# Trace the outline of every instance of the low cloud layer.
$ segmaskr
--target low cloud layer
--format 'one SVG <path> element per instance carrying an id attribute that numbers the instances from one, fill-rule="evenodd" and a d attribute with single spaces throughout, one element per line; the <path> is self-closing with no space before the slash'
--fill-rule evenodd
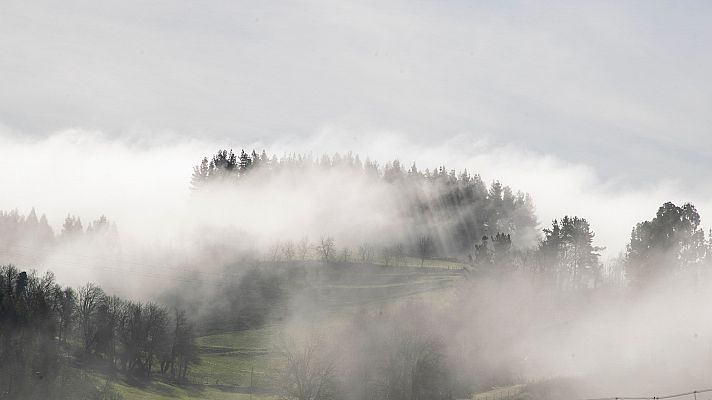
<path id="1" fill-rule="evenodd" d="M 18 209 L 25 213 L 32 207 L 47 215 L 51 224 L 59 230 L 66 214 L 78 215 L 87 223 L 103 214 L 117 222 L 124 239 L 155 243 L 172 241 L 201 223 L 191 211 L 190 175 L 193 167 L 203 157 L 222 147 L 265 149 L 279 156 L 295 152 L 314 155 L 352 151 L 383 163 L 398 158 L 406 167 L 415 162 L 419 169 L 445 167 L 481 174 L 486 183 L 496 179 L 512 187 L 532 194 L 542 228 L 552 219 L 568 214 L 587 217 L 597 235 L 597 244 L 608 247 L 607 256 L 614 256 L 624 249 L 630 231 L 636 222 L 650 218 L 664 201 L 682 202 L 691 201 L 697 205 L 703 218 L 712 210 L 709 194 L 703 188 L 685 187 L 679 181 L 661 180 L 654 184 L 631 187 L 613 179 L 604 180 L 590 166 L 565 162 L 552 156 L 525 151 L 518 147 L 493 145 L 486 140 L 474 141 L 464 134 L 434 146 L 421 146 L 409 140 L 406 134 L 379 131 L 359 133 L 343 129 L 327 128 L 308 138 L 287 138 L 273 142 L 239 143 L 216 143 L 203 140 L 185 140 L 168 134 L 150 141 L 132 136 L 114 138 L 95 131 L 75 129 L 58 132 L 46 138 L 30 139 L 7 134 L 1 135 L 0 168 L 13 172 L 5 174 L 0 209 Z M 334 224 L 358 230 L 359 222 L 375 221 L 351 214 L 357 210 L 375 210 L 376 198 L 362 196 L 369 191 L 339 185 L 338 176 L 334 182 L 310 182 L 283 194 L 277 186 L 271 185 L 262 201 L 243 201 L 227 197 L 219 209 L 225 216 L 220 225 L 261 231 L 266 237 L 281 232 L 296 232 L 302 227 L 305 233 L 314 233 L 314 228 L 321 225 L 326 235 L 337 229 Z M 204 214 L 215 221 L 220 219 L 219 213 L 210 217 Z M 314 213 L 296 212 L 313 209 Z"/>

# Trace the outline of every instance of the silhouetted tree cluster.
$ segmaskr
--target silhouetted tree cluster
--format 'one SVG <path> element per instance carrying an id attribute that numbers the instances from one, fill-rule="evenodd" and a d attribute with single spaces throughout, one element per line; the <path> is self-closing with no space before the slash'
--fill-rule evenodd
<path id="1" fill-rule="evenodd" d="M 38 218 L 34 207 L 27 216 L 21 215 L 16 209 L 11 211 L 0 211 L 0 257 L 5 257 L 19 253 L 25 254 L 37 249 L 52 245 L 55 240 L 55 235 L 44 214 Z"/>
<path id="2" fill-rule="evenodd" d="M 665 202 L 658 210 L 654 218 L 639 223 L 632 229 L 631 236 L 624 255 L 618 260 L 611 261 L 607 277 L 618 285 L 628 283 L 637 287 L 642 287 L 656 279 L 671 274 L 687 273 L 696 276 L 712 273 L 712 237 L 707 237 L 701 227 L 701 217 L 694 205 L 687 203 L 682 206 L 678 206 L 671 202 Z M 535 253 L 525 252 L 515 252 L 512 260 L 541 277 L 562 287 L 589 287 L 598 285 L 605 277 L 599 253 L 603 248 L 593 245 L 595 235 L 586 219 L 566 216 L 559 220 L 554 220 L 551 227 L 543 230 L 544 237 Z M 475 247 L 483 252 L 485 247 L 481 245 Z"/>
<path id="3" fill-rule="evenodd" d="M 192 341 L 192 327 L 186 322 L 185 315 L 181 312 L 176 312 L 173 323 L 166 308 L 153 303 L 146 303 L 124 300 L 117 297 L 106 295 L 101 288 L 93 284 L 88 284 L 77 291 L 76 316 L 84 360 L 98 359 L 106 361 L 112 366 L 130 375 L 149 378 L 156 369 L 164 376 L 169 372 L 173 378 L 184 379 L 189 364 L 197 362 L 197 349 Z"/>
<path id="4" fill-rule="evenodd" d="M 164 375 L 169 373 L 175 378 L 184 378 L 189 365 L 197 362 L 197 352 L 191 326 L 179 311 L 172 320 L 166 309 L 153 303 L 143 304 L 107 295 L 99 286 L 88 284 L 78 289 L 63 288 L 54 281 L 54 277 L 50 272 L 41 277 L 8 265 L 0 267 L 0 390 L 11 398 L 23 398 L 22 393 L 36 391 L 31 387 L 41 384 L 51 386 L 62 382 L 62 364 L 72 352 L 82 363 L 98 363 L 122 370 L 131 375 L 149 377 L 155 369 Z"/>
<path id="5" fill-rule="evenodd" d="M 256 170 L 266 174 L 282 170 L 305 171 L 309 169 L 344 169 L 359 172 L 375 180 L 381 180 L 397 187 L 394 195 L 412 224 L 403 228 L 411 236 L 404 249 L 408 254 L 419 255 L 422 251 L 420 240 L 423 236 L 430 236 L 433 242 L 427 246 L 430 254 L 466 256 L 483 235 L 493 236 L 499 233 L 511 234 L 516 246 L 525 247 L 535 242 L 537 221 L 531 196 L 520 192 L 514 193 L 511 188 L 495 181 L 488 187 L 479 175 L 447 169 L 443 166 L 422 171 L 414 165 L 406 170 L 397 159 L 380 167 L 376 162 L 368 160 L 362 162 L 358 155 L 346 154 L 323 155 L 319 159 L 298 154 L 292 154 L 281 157 L 268 156 L 264 150 L 259 156 L 254 150 L 250 155 L 243 150 L 238 157 L 233 151 L 219 150 L 213 157 L 204 159 L 194 169 L 191 183 L 193 190 L 200 190 L 214 182 L 238 182 L 250 176 Z"/>
<path id="6" fill-rule="evenodd" d="M 0 391 L 12 398 L 20 398 L 25 394 L 34 393 L 33 385 L 39 385 L 43 380 L 52 381 L 58 379 L 59 347 L 55 338 L 60 328 L 58 308 L 65 293 L 54 281 L 54 277 L 50 274 L 40 277 L 18 270 L 13 266 L 0 266 Z"/>
<path id="7" fill-rule="evenodd" d="M 701 218 L 694 205 L 687 203 L 680 207 L 668 201 L 660 207 L 653 219 L 639 223 L 632 229 L 630 242 L 627 247 L 625 265 L 628 278 L 635 285 L 642 285 L 649 281 L 666 273 L 688 270 L 698 271 L 701 266 L 708 264 L 712 255 L 712 243 L 705 239 L 705 233 L 700 227 Z"/>
<path id="8" fill-rule="evenodd" d="M 491 238 L 487 236 L 483 236 L 480 243 L 475 244 L 471 258 L 473 265 L 478 266 L 489 266 L 493 265 L 513 267 L 511 254 L 512 244 L 511 235 L 499 232 Z"/>
<path id="9" fill-rule="evenodd" d="M 329 237 L 324 237 L 326 238 L 321 238 L 319 243 L 317 246 L 317 250 L 319 255 L 322 260 L 327 263 L 333 259 L 335 251 L 335 242 L 333 238 Z"/>
<path id="10" fill-rule="evenodd" d="M 472 256 L 472 265 L 480 271 L 485 270 L 504 272 L 528 272 L 540 282 L 551 284 L 562 289 L 590 288 L 599 285 L 604 277 L 602 264 L 600 260 L 600 252 L 604 248 L 594 245 L 595 234 L 586 218 L 565 216 L 559 220 L 552 221 L 551 227 L 542 230 L 544 235 L 536 249 L 515 249 L 512 244 L 512 239 L 509 234 L 499 233 L 491 237 L 483 236 L 481 241 L 474 246 Z"/>
<path id="11" fill-rule="evenodd" d="M 48 222 L 47 218 L 44 213 L 38 218 L 34 207 L 26 216 L 21 214 L 17 210 L 7 211 L 0 211 L 0 262 L 10 262 L 25 265 L 40 264 L 43 257 L 59 246 L 67 244 L 85 244 L 90 246 L 94 249 L 101 248 L 115 253 L 119 248 L 119 236 L 116 224 L 103 215 L 89 224 L 85 230 L 80 218 L 69 214 L 65 219 L 60 232 L 56 234 Z"/>
<path id="12" fill-rule="evenodd" d="M 102 247 L 106 250 L 115 250 L 119 248 L 120 241 L 117 227 L 115 223 L 109 220 L 106 216 L 102 215 L 97 219 L 93 221 L 84 229 L 80 218 L 72 215 L 68 215 L 63 224 L 61 233 L 57 239 L 60 243 L 85 244 L 92 246 L 93 248 Z"/>
<path id="13" fill-rule="evenodd" d="M 55 282 L 54 277 L 51 273 L 40 276 L 20 270 L 11 265 L 0 266 L 0 397 L 8 399 L 119 399 L 123 398 L 108 384 L 97 388 L 94 382 L 88 379 L 70 363 L 69 348 L 79 335 L 79 326 L 75 323 L 76 317 L 77 298 L 75 291 L 70 288 L 63 288 Z"/>
<path id="14" fill-rule="evenodd" d="M 205 156 L 199 165 L 195 166 L 191 181 L 191 186 L 197 190 L 209 182 L 230 180 L 234 181 L 247 174 L 250 170 L 259 168 L 263 166 L 276 165 L 277 161 L 269 160 L 264 150 L 260 156 L 253 150 L 251 155 L 242 150 L 239 158 L 232 150 L 220 150 L 209 159 Z"/>
<path id="15" fill-rule="evenodd" d="M 539 247 L 539 265 L 545 275 L 561 286 L 588 287 L 597 285 L 601 279 L 601 273 L 600 252 L 603 248 L 593 245 L 595 235 L 591 228 L 589 223 L 585 218 L 564 216 L 560 221 L 554 220 L 551 228 L 544 229 L 544 238 Z"/>

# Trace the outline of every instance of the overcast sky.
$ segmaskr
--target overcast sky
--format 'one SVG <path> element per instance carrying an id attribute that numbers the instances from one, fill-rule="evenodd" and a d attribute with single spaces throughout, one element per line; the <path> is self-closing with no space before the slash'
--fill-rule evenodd
<path id="1" fill-rule="evenodd" d="M 599 185 L 625 196 L 657 193 L 654 203 L 679 192 L 709 195 L 712 101 L 712 2 L 562 2 L 380 1 L 210 2 L 180 1 L 5 1 L 0 2 L 0 135 L 40 141 L 70 128 L 98 132 L 110 140 L 127 138 L 155 145 L 182 139 L 238 147 L 256 143 L 281 149 L 288 145 L 316 152 L 353 150 L 414 159 L 434 148 L 440 150 L 425 160 L 464 168 L 469 160 L 481 160 L 479 166 L 493 165 L 480 152 L 497 149 L 498 166 L 508 164 L 501 154 L 516 155 L 507 176 L 516 181 L 518 164 L 524 157 L 523 169 L 543 163 L 553 170 L 566 167 L 581 172 L 574 185 Z M 557 196 L 543 194 L 546 178 L 530 188 L 541 202 Z M 566 184 L 565 174 L 551 181 L 552 188 Z M 434 155 L 460 158 L 435 162 Z M 500 178 L 496 171 L 486 171 L 489 178 Z"/>

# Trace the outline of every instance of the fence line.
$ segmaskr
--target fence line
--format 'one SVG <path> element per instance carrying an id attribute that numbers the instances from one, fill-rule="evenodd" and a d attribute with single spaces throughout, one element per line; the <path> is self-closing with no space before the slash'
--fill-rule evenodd
<path id="1" fill-rule="evenodd" d="M 625 396 L 611 397 L 593 398 L 585 399 L 583 400 L 661 400 L 691 395 L 697 398 L 697 394 L 702 393 L 712 392 L 712 388 L 708 389 L 696 390 L 693 391 L 675 394 L 666 395 L 662 396 L 656 396 L 644 397 L 640 396 L 636 397 L 629 397 Z"/>

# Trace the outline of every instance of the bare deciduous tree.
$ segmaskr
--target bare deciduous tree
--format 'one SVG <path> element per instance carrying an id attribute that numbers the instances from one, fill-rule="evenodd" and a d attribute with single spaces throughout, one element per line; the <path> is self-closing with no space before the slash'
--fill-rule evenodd
<path id="1" fill-rule="evenodd" d="M 89 354 L 92 346 L 96 337 L 96 332 L 98 328 L 96 318 L 96 312 L 104 297 L 104 292 L 100 287 L 92 283 L 89 283 L 78 289 L 78 306 L 77 311 L 78 315 L 82 341 L 84 346 L 84 351 L 85 355 Z"/>
<path id="2" fill-rule="evenodd" d="M 390 246 L 387 246 L 383 247 L 381 252 L 384 264 L 388 267 L 392 261 L 394 256 L 392 248 Z"/>
<path id="3" fill-rule="evenodd" d="M 360 261 L 364 263 L 368 263 L 372 261 L 373 255 L 373 247 L 368 243 L 364 243 L 358 249 Z"/>
<path id="4" fill-rule="evenodd" d="M 278 261 L 279 257 L 280 250 L 282 246 L 280 242 L 278 242 L 273 245 L 269 248 L 270 253 L 271 261 L 274 262 Z"/>
<path id="5" fill-rule="evenodd" d="M 411 399 L 452 399 L 448 378 L 447 369 L 444 363 L 442 349 L 442 342 L 426 335 L 405 335 L 399 334 L 393 336 L 386 346 L 380 365 L 380 382 L 376 385 L 384 392 L 379 394 L 384 398 L 404 400 Z"/>
<path id="6" fill-rule="evenodd" d="M 278 382 L 284 398 L 300 400 L 327 400 L 336 398 L 336 384 L 335 363 L 328 353 L 324 341 L 321 337 L 315 336 L 303 343 L 299 343 L 293 339 L 282 339 L 278 351 L 284 359 L 284 366 L 278 374 Z"/>
<path id="7" fill-rule="evenodd" d="M 423 235 L 418 238 L 417 242 L 417 246 L 418 254 L 421 260 L 421 267 L 423 267 L 425 259 L 431 256 L 433 249 L 433 242 L 432 238 L 428 235 Z"/>
<path id="8" fill-rule="evenodd" d="M 341 261 L 344 262 L 350 262 L 351 260 L 352 253 L 350 249 L 348 247 L 344 247 L 341 253 Z"/>
<path id="9" fill-rule="evenodd" d="M 397 244 L 393 246 L 393 253 L 395 260 L 396 265 L 403 265 L 405 264 L 404 259 L 405 255 L 404 250 L 402 243 L 397 243 Z"/>
<path id="10" fill-rule="evenodd" d="M 309 242 L 308 237 L 305 236 L 299 241 L 297 251 L 298 251 L 298 255 L 301 261 L 305 261 L 308 255 L 309 251 Z"/>
<path id="11" fill-rule="evenodd" d="M 166 351 L 169 344 L 167 341 L 167 331 L 168 319 L 167 312 L 164 308 L 153 303 L 150 303 L 145 306 L 145 315 L 144 320 L 145 328 L 145 340 L 144 344 L 145 352 L 145 369 L 147 378 L 151 376 L 154 358 L 159 354 Z"/>
<path id="12" fill-rule="evenodd" d="M 294 242 L 290 240 L 290 241 L 285 242 L 284 246 L 283 244 L 282 252 L 284 256 L 285 261 L 293 261 L 295 254 L 295 246 Z"/>
<path id="13" fill-rule="evenodd" d="M 321 238 L 320 243 L 317 247 L 317 249 L 321 257 L 324 262 L 328 263 L 331 259 L 335 250 L 335 240 L 331 237 Z"/>

